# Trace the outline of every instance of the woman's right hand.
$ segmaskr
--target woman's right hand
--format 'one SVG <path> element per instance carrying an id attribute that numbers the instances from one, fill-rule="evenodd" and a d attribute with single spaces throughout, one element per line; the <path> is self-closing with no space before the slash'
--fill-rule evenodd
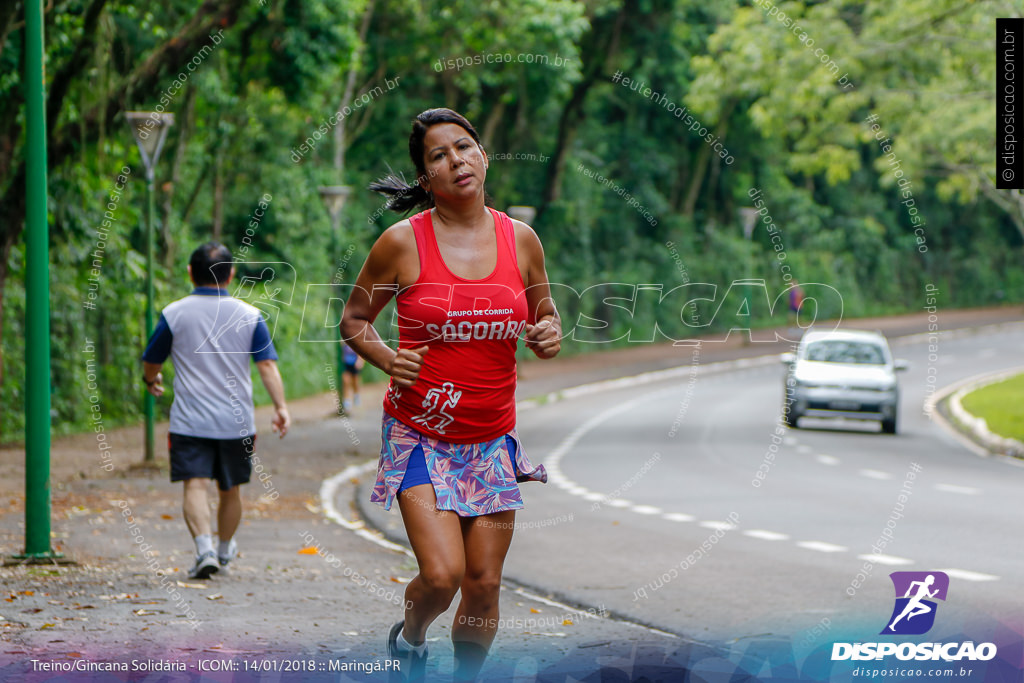
<path id="1" fill-rule="evenodd" d="M 422 367 L 424 357 L 429 349 L 428 345 L 412 349 L 399 349 L 388 365 L 387 372 L 394 380 L 397 385 L 403 387 L 411 387 L 416 381 Z"/>

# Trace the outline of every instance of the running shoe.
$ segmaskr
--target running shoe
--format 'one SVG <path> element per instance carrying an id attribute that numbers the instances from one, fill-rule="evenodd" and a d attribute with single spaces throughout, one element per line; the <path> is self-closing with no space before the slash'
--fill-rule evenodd
<path id="1" fill-rule="evenodd" d="M 233 538 L 229 543 L 228 555 L 220 555 L 218 552 L 218 561 L 221 569 L 226 570 L 231 562 L 238 556 L 238 551 L 237 544 Z"/>
<path id="2" fill-rule="evenodd" d="M 393 625 L 389 633 L 386 646 L 388 658 L 392 660 L 398 660 L 399 668 L 390 670 L 389 683 L 404 683 L 416 681 L 423 681 L 425 677 L 425 671 L 428 652 L 424 650 L 421 655 L 411 651 L 402 650 L 398 647 L 397 638 L 404 628 L 404 619 Z"/>
<path id="3" fill-rule="evenodd" d="M 208 579 L 220 569 L 215 551 L 207 551 L 196 558 L 196 562 L 189 574 L 189 578 L 196 579 Z"/>

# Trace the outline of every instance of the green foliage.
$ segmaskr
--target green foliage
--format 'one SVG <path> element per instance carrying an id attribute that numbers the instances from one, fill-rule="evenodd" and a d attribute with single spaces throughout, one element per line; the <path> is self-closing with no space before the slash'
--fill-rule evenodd
<path id="1" fill-rule="evenodd" d="M 618 294 L 629 289 L 609 283 L 660 285 L 664 293 L 685 282 L 714 285 L 719 300 L 696 307 L 698 319 L 708 323 L 734 279 L 759 278 L 774 297 L 794 278 L 835 287 L 843 301 L 822 314 L 852 316 L 920 310 L 926 283 L 939 287 L 942 306 L 979 305 L 1024 299 L 1024 272 L 1020 267 L 1024 220 L 1018 204 L 995 191 L 991 146 L 992 18 L 1013 12 L 1007 3 L 942 0 L 854 3 L 843 0 L 776 3 L 803 31 L 796 33 L 756 4 L 689 0 L 524 0 L 513 8 L 494 0 L 279 0 L 207 3 L 108 3 L 88 37 L 84 28 L 91 2 L 69 0 L 47 16 L 48 74 L 76 66 L 54 127 L 50 181 L 54 426 L 60 432 L 84 428 L 93 373 L 108 427 L 140 419 L 140 357 L 144 342 L 145 172 L 119 111 L 151 108 L 173 87 L 168 109 L 177 115 L 157 170 L 155 198 L 157 238 L 156 296 L 158 309 L 190 291 L 184 267 L 192 248 L 216 234 L 235 252 L 240 275 L 259 277 L 266 263 L 288 264 L 289 299 L 273 303 L 274 339 L 289 398 L 329 389 L 337 364 L 329 289 L 310 285 L 351 284 L 374 238 L 397 218 L 379 211 L 383 201 L 362 188 L 392 167 L 412 177 L 407 148 L 410 119 L 427 107 L 450 106 L 472 119 L 493 158 L 487 184 L 494 206 L 533 205 L 566 328 L 591 317 L 609 323 L 579 335 L 596 342 L 636 343 L 657 325 L 675 338 L 698 332 L 686 323 L 694 308 L 667 315 L 648 297 L 610 313 L 597 296 L 577 297 L 574 292 Z M 24 242 L 10 243 L 2 300 L 3 370 L 0 404 L 0 439 L 18 439 L 23 422 Z M 11 188 L 23 156 L 22 31 L 17 28 L 0 45 L 0 193 Z M 174 81 L 194 56 L 173 51 L 212 7 L 224 36 L 178 89 Z M 335 236 L 316 188 L 345 183 L 354 188 Z M 344 168 L 335 168 L 334 127 L 323 124 L 341 107 L 350 71 L 354 76 L 353 107 L 338 124 L 344 127 Z M 916 220 L 867 116 L 874 114 L 912 185 Z M 103 215 L 123 166 L 131 169 L 99 258 L 95 257 Z M 744 239 L 740 212 L 759 188 L 769 218 Z M 611 80 L 616 71 L 664 96 L 660 101 Z M 758 301 L 754 320 L 764 325 L 781 323 Z M 569 343 L 566 354 L 606 348 L 606 343 Z M 729 151 L 728 162 L 707 141 L 713 136 Z M 683 119 L 684 112 L 709 134 L 705 139 Z M 369 29 L 362 42 L 359 30 L 371 4 Z M 138 76 L 153 58 L 154 79 Z M 269 195 L 268 208 L 257 221 L 256 208 Z"/>

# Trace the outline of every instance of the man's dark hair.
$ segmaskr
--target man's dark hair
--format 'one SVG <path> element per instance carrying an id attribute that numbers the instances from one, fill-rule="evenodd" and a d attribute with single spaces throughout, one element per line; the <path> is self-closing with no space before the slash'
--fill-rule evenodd
<path id="1" fill-rule="evenodd" d="M 222 243 L 210 241 L 197 248 L 191 255 L 189 263 L 193 280 L 196 286 L 226 286 L 231 276 L 233 258 L 231 252 Z"/>

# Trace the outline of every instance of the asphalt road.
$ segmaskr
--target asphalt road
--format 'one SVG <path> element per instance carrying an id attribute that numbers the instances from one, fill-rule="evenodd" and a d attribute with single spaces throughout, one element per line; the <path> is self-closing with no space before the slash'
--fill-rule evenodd
<path id="1" fill-rule="evenodd" d="M 962 336 L 910 337 L 894 342 L 894 354 L 911 362 L 901 379 L 900 434 L 880 435 L 877 424 L 804 419 L 797 431 L 778 427 L 783 368 L 774 358 L 725 369 L 701 362 L 699 350 L 683 349 L 682 369 L 667 379 L 587 394 L 520 412 L 519 427 L 526 448 L 549 466 L 551 482 L 522 486 L 526 503 L 506 566 L 506 577 L 580 605 L 601 605 L 615 615 L 703 642 L 729 646 L 751 638 L 780 637 L 809 646 L 828 640 L 876 638 L 892 611 L 894 592 L 887 574 L 899 570 L 941 570 L 950 574 L 950 593 L 933 635 L 942 636 L 1000 622 L 1020 632 L 1024 616 L 1024 548 L 1019 541 L 1024 470 L 1015 463 L 973 455 L 926 416 L 921 406 L 934 390 L 975 374 L 1023 364 L 1024 328 L 1011 326 Z M 368 511 L 374 523 L 401 537 L 400 517 Z"/>

